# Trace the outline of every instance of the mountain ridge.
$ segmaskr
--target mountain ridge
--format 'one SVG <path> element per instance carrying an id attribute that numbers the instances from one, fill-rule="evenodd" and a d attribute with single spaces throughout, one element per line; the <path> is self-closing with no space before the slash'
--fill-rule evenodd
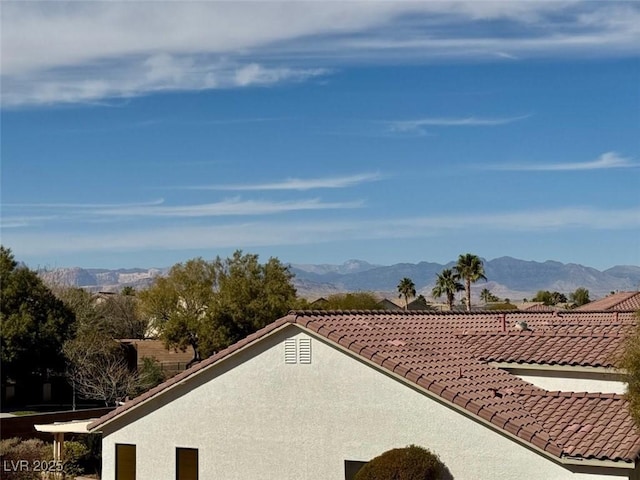
<path id="1" fill-rule="evenodd" d="M 603 297 L 614 291 L 640 290 L 640 266 L 630 265 L 618 265 L 602 271 L 583 265 L 549 260 L 542 262 L 524 260 L 505 256 L 483 261 L 488 282 L 478 282 L 472 287 L 475 298 L 483 288 L 487 288 L 497 297 L 518 300 L 533 297 L 538 290 L 557 291 L 568 294 L 581 287 L 589 290 L 592 299 Z M 452 261 L 445 264 L 423 261 L 416 263 L 400 263 L 386 266 L 353 259 L 340 264 L 290 264 L 291 272 L 295 274 L 294 283 L 300 296 L 311 299 L 347 291 L 373 291 L 382 296 L 397 297 L 396 286 L 401 278 L 408 277 L 414 281 L 417 291 L 428 299 L 438 273 L 456 264 Z M 151 285 L 157 276 L 166 275 L 170 268 L 127 268 L 115 269 L 70 267 L 37 272 L 45 281 L 52 284 L 80 287 L 93 291 L 119 291 L 125 286 L 143 289 Z"/>

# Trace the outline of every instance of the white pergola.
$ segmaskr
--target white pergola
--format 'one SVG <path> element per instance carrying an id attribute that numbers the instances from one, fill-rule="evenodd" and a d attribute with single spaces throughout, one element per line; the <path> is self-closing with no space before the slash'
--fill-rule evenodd
<path id="1" fill-rule="evenodd" d="M 40 432 L 45 432 L 52 433 L 54 437 L 53 446 L 53 451 L 54 461 L 63 461 L 64 443 L 64 437 L 65 433 L 87 434 L 92 433 L 96 433 L 88 431 L 88 425 L 97 419 L 91 419 L 77 420 L 65 422 L 59 422 L 48 424 L 38 424 L 34 425 L 35 429 Z"/>

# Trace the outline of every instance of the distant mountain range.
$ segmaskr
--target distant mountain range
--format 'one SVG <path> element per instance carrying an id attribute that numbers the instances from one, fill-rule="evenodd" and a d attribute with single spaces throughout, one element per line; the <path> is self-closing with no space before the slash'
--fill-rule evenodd
<path id="1" fill-rule="evenodd" d="M 577 264 L 565 264 L 554 261 L 538 262 L 521 260 L 509 257 L 502 257 L 491 260 L 484 260 L 485 271 L 488 281 L 475 284 L 473 289 L 476 297 L 483 288 L 487 288 L 495 295 L 515 301 L 533 297 L 538 290 L 558 291 L 567 294 L 581 287 L 588 289 L 592 299 L 604 297 L 613 291 L 627 291 L 640 289 L 640 266 L 616 266 L 603 271 Z M 311 299 L 347 291 L 372 291 L 391 298 L 397 297 L 396 287 L 400 279 L 407 276 L 414 281 L 419 294 L 423 294 L 428 300 L 437 275 L 445 268 L 451 268 L 455 263 L 442 264 L 426 262 L 413 263 L 401 263 L 389 266 L 376 265 L 359 260 L 350 260 L 340 265 L 320 264 L 291 264 L 291 270 L 295 275 L 294 282 L 300 296 Z M 82 287 L 92 291 L 120 291 L 125 285 L 140 289 L 150 286 L 155 277 L 167 274 L 169 268 L 104 270 L 76 268 L 62 268 L 38 272 L 45 281 L 62 285 Z"/>

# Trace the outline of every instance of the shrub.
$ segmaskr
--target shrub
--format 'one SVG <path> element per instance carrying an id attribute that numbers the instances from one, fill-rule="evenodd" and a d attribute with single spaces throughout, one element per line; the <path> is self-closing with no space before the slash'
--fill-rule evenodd
<path id="1" fill-rule="evenodd" d="M 0 441 L 0 457 L 2 461 L 2 474 L 1 476 L 3 480 L 42 480 L 41 472 L 35 471 L 36 466 L 41 464 L 44 461 L 52 460 L 53 451 L 51 445 L 37 439 L 22 440 L 18 438 L 13 438 Z M 27 467 L 22 467 L 21 462 L 26 462 Z"/>
<path id="2" fill-rule="evenodd" d="M 439 457 L 428 450 L 418 446 L 412 445 L 404 448 L 392 449 L 371 460 L 356 474 L 355 480 L 453 480 L 451 474 L 445 465 L 440 461 Z"/>
<path id="3" fill-rule="evenodd" d="M 84 464 L 90 452 L 86 445 L 77 441 L 68 441 L 64 443 L 64 456 L 63 469 L 64 473 L 72 478 L 85 472 Z"/>

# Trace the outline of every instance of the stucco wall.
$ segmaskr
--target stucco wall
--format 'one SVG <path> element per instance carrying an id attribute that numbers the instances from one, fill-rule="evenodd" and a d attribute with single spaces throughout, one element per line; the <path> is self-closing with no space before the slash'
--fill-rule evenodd
<path id="1" fill-rule="evenodd" d="M 344 460 L 368 460 L 389 449 L 415 443 L 438 453 L 457 480 L 511 480 L 519 478 L 533 480 L 610 480 L 617 477 L 574 474 L 541 456 L 360 362 L 315 338 L 312 339 L 312 364 L 284 364 L 284 338 L 310 338 L 296 327 L 290 326 L 261 343 L 260 351 L 242 352 L 220 369 L 210 370 L 199 377 L 203 383 L 197 388 L 174 393 L 184 393 L 169 404 L 155 410 L 144 408 L 146 414 L 132 423 L 113 425 L 103 431 L 103 480 L 114 480 L 114 443 L 132 443 L 137 445 L 137 478 L 154 480 L 175 479 L 175 450 L 177 446 L 199 448 L 200 480 L 344 480 Z"/>
<path id="2" fill-rule="evenodd" d="M 624 394 L 626 391 L 626 384 L 620 381 L 563 377 L 559 376 L 553 377 L 542 374 L 532 375 L 524 375 L 518 374 L 517 376 L 523 380 L 550 391 L 569 391 L 580 392 L 607 393 Z"/>

